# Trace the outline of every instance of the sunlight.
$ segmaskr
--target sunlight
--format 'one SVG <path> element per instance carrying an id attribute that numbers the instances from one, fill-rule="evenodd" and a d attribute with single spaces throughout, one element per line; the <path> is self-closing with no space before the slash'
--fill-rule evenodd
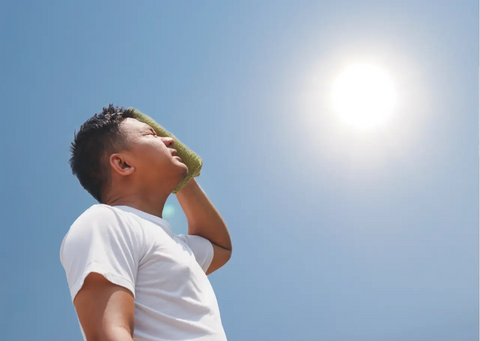
<path id="1" fill-rule="evenodd" d="M 356 64 L 347 68 L 339 75 L 334 84 L 332 96 L 333 98 L 333 109 L 339 116 L 342 121 L 357 128 L 366 129 L 376 127 L 384 123 L 391 117 L 396 101 L 396 96 L 393 84 L 388 75 L 380 68 L 371 64 Z"/>

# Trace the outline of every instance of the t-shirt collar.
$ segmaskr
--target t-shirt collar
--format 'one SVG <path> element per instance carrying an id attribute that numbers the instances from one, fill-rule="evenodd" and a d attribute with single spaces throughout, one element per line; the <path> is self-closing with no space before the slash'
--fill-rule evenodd
<path id="1" fill-rule="evenodd" d="M 166 220 L 157 216 L 150 214 L 132 207 L 123 205 L 118 205 L 120 206 L 113 206 L 113 207 L 121 209 L 121 210 L 133 213 L 160 226 L 165 229 L 166 227 L 168 233 L 172 234 L 172 229 L 170 223 Z"/>

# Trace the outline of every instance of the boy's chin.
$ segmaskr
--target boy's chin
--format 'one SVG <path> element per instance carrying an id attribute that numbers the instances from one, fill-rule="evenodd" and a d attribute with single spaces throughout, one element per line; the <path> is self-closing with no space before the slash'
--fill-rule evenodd
<path id="1" fill-rule="evenodd" d="M 189 172 L 187 165 L 186 165 L 182 163 L 182 165 L 180 165 L 181 169 L 183 170 L 182 173 L 182 181 L 188 174 L 188 170 Z"/>

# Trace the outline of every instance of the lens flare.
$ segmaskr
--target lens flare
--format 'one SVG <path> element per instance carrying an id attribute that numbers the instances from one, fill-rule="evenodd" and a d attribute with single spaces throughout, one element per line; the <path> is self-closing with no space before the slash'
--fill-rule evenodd
<path id="1" fill-rule="evenodd" d="M 175 208 L 174 206 L 170 204 L 166 204 L 164 207 L 163 212 L 163 218 L 167 220 L 171 218 L 175 215 Z"/>

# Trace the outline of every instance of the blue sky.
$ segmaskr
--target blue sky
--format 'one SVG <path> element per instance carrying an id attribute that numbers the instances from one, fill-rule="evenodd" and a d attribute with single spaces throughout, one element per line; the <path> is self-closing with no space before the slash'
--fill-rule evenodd
<path id="1" fill-rule="evenodd" d="M 204 166 L 198 181 L 229 225 L 235 251 L 228 265 L 209 277 L 218 299 L 224 325 L 229 341 L 253 340 L 348 340 L 437 341 L 478 339 L 478 102 L 478 1 L 279 1 L 188 1 L 3 2 L 0 6 L 1 47 L 0 62 L 2 124 L 1 214 L 3 218 L 0 246 L 4 276 L 0 284 L 0 319 L 5 340 L 82 340 L 59 255 L 61 241 L 75 219 L 95 202 L 68 169 L 69 147 L 75 129 L 109 103 L 135 107 L 154 118 L 203 158 Z M 329 108 L 329 92 L 334 78 L 347 64 L 359 61 L 381 64 L 390 74 L 400 97 L 393 117 L 386 126 L 364 134 L 338 121 Z M 177 233 L 185 233 L 187 221 L 174 195 L 170 196 L 166 216 Z"/>

